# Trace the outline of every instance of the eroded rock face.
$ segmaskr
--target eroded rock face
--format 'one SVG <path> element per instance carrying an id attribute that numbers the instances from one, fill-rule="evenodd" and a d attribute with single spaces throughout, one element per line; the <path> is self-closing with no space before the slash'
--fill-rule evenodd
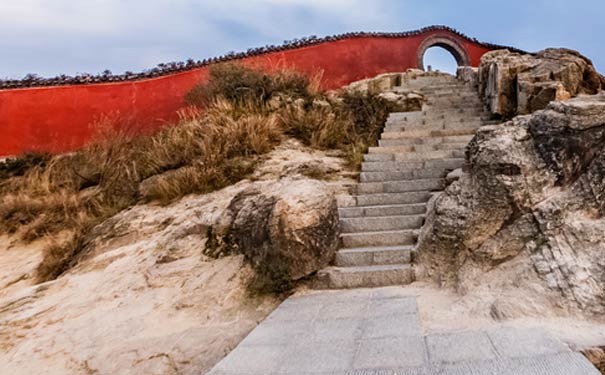
<path id="1" fill-rule="evenodd" d="M 603 245 L 605 226 L 605 93 L 550 104 L 547 109 L 530 116 L 521 116 L 505 124 L 481 128 L 467 149 L 468 171 L 435 199 L 419 241 L 420 262 L 430 276 L 465 293 L 487 285 L 495 290 L 519 288 L 533 293 L 554 306 L 590 314 L 603 314 L 605 310 L 605 249 Z"/>
<path id="2" fill-rule="evenodd" d="M 499 50 L 486 53 L 482 58 L 479 73 L 480 92 L 491 112 L 502 117 L 509 118 L 517 114 L 526 114 L 543 109 L 553 100 L 565 100 L 581 94 L 597 94 L 605 84 L 605 80 L 595 69 L 591 61 L 577 52 L 566 49 L 546 49 L 533 55 L 514 53 L 507 50 Z"/>
<path id="3" fill-rule="evenodd" d="M 388 73 L 379 75 L 375 77 L 354 82 L 344 88 L 345 90 L 364 93 L 371 93 L 376 94 L 387 101 L 389 103 L 391 112 L 401 112 L 420 111 L 425 100 L 424 96 L 420 91 L 410 90 L 401 91 L 401 86 L 407 82 L 421 76 L 429 74 L 437 75 L 441 73 L 427 73 L 421 70 L 410 69 L 402 73 Z M 398 88 L 396 92 L 393 89 Z"/>
<path id="4" fill-rule="evenodd" d="M 336 200 L 333 192 L 324 182 L 308 179 L 284 179 L 276 182 L 259 182 L 249 187 L 234 197 L 217 225 L 212 228 L 211 244 L 207 247 L 207 254 L 215 257 L 226 254 L 244 254 L 246 258 L 259 273 L 278 283 L 298 280 L 311 274 L 326 266 L 332 261 L 338 246 L 339 224 Z"/>
<path id="5" fill-rule="evenodd" d="M 31 244 L 21 243 L 17 237 L 0 236 L 0 374 L 204 374 L 229 352 L 281 302 L 281 298 L 270 295 L 250 295 L 249 287 L 257 274 L 244 256 L 237 254 L 216 259 L 204 255 L 209 227 L 215 228 L 238 201 L 237 206 L 247 205 L 239 217 L 243 218 L 245 212 L 255 218 L 253 204 L 274 200 L 273 218 L 283 220 L 278 224 L 292 231 L 284 233 L 279 246 L 295 244 L 295 240 L 284 235 L 299 235 L 308 242 L 304 228 L 312 228 L 318 207 L 327 202 L 329 194 L 344 194 L 351 181 L 344 167 L 345 161 L 334 154 L 311 149 L 294 140 L 288 140 L 266 155 L 252 176 L 256 182 L 246 180 L 209 194 L 187 196 L 166 206 L 151 204 L 137 205 L 114 216 L 94 229 L 78 262 L 56 280 L 35 285 L 35 271 L 42 257 L 43 239 Z M 330 184 L 305 178 L 310 169 L 329 172 Z M 265 229 L 258 223 L 244 221 L 244 227 Z M 318 240 L 315 249 L 325 246 Z M 251 194 L 253 186 L 260 195 Z"/>

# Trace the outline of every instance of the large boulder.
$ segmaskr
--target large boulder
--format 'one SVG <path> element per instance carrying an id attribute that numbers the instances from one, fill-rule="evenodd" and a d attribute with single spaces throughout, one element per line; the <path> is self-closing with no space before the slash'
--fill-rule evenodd
<path id="1" fill-rule="evenodd" d="M 534 294 L 531 304 L 544 303 L 571 311 L 597 315 L 605 313 L 605 221 L 602 217 L 605 213 L 605 93 L 550 104 L 547 109 L 528 116 L 520 116 L 505 124 L 481 128 L 468 147 L 466 172 L 430 203 L 432 207 L 419 239 L 419 263 L 425 274 L 445 285 L 454 286 L 460 293 L 469 293 L 482 287 L 502 293 L 512 289 Z"/>
<path id="2" fill-rule="evenodd" d="M 547 49 L 534 54 L 523 54 L 502 50 L 488 52 L 482 57 L 479 71 L 480 91 L 488 108 L 493 114 L 507 118 L 520 114 L 527 114 L 545 108 L 553 100 L 565 100 L 580 94 L 597 94 L 605 85 L 605 80 L 595 69 L 591 61 L 577 52 L 566 49 Z"/>
<path id="3" fill-rule="evenodd" d="M 234 197 L 217 225 L 213 226 L 206 253 L 214 257 L 229 254 L 243 254 L 259 274 L 260 288 L 281 289 L 288 286 L 290 282 L 306 277 L 326 266 L 332 261 L 339 244 L 339 224 L 336 200 L 333 192 L 326 183 L 316 180 L 287 178 L 277 181 L 259 182 L 247 188 Z"/>

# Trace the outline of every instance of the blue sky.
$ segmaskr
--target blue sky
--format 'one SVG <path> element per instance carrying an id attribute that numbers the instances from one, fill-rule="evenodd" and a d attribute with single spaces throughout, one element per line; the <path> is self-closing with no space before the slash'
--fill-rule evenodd
<path id="1" fill-rule="evenodd" d="M 200 59 L 268 44 L 279 44 L 286 40 L 312 35 L 322 36 L 353 31 L 404 31 L 435 24 L 446 24 L 483 41 L 515 46 L 532 52 L 548 47 L 568 47 L 578 50 L 593 60 L 599 71 L 605 72 L 605 50 L 602 46 L 602 32 L 605 27 L 605 0 L 511 0 L 498 2 L 453 0 L 223 0 L 0 0 L 0 47 L 3 53 L 0 62 L 0 77 L 20 78 L 29 72 L 47 76 L 63 73 L 72 74 L 80 72 L 97 73 L 110 68 L 115 74 L 128 70 L 137 71 L 153 67 L 161 62 L 180 61 L 189 58 Z M 438 66 L 447 66 L 449 55 L 437 53 L 428 63 Z"/>

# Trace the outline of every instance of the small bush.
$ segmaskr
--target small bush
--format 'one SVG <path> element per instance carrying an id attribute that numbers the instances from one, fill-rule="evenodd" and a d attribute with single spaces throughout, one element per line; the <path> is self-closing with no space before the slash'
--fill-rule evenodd
<path id="1" fill-rule="evenodd" d="M 78 255 L 82 253 L 86 245 L 85 238 L 91 227 L 79 227 L 73 232 L 68 240 L 61 242 L 56 240 L 44 249 L 43 258 L 36 270 L 37 282 L 45 282 L 55 279 L 69 269 L 71 265 L 76 259 Z"/>
<path id="2" fill-rule="evenodd" d="M 376 145 L 389 113 L 388 102 L 377 96 L 370 94 L 351 93 L 345 92 L 339 101 L 334 100 L 330 101 L 324 100 L 318 103 L 313 102 L 302 105 L 294 105 L 284 108 L 279 115 L 286 134 L 300 140 L 305 144 L 312 147 L 322 149 L 338 149 L 343 151 L 346 159 L 351 167 L 360 167 L 364 154 L 370 146 Z"/>
<path id="3" fill-rule="evenodd" d="M 0 181 L 13 177 L 19 176 L 23 176 L 26 172 L 35 167 L 43 166 L 51 159 L 51 155 L 47 153 L 30 152 L 26 152 L 18 158 L 9 158 L 1 162 L 0 163 Z"/>
<path id="4" fill-rule="evenodd" d="M 233 103 L 248 103 L 252 102 L 265 103 L 271 98 L 278 93 L 293 97 L 305 97 L 309 95 L 309 89 L 311 82 L 306 76 L 292 71 L 281 71 L 271 74 L 258 69 L 248 68 L 238 64 L 230 63 L 225 63 L 210 67 L 209 78 L 207 83 L 197 85 L 186 95 L 185 99 L 188 104 L 204 107 L 214 100 L 221 98 Z"/>

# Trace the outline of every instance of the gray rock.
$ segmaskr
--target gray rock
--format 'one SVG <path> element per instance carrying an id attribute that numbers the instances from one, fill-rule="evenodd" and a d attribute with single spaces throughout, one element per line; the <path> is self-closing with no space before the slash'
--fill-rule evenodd
<path id="1" fill-rule="evenodd" d="M 324 182 L 308 179 L 293 179 L 288 178 L 275 182 L 259 182 L 235 196 L 215 227 L 211 229 L 206 255 L 215 256 L 233 253 L 243 253 L 260 275 L 265 275 L 277 282 L 286 282 L 303 278 L 328 265 L 333 259 L 339 243 L 339 224 L 336 200 L 333 193 Z"/>
<path id="2" fill-rule="evenodd" d="M 591 315 L 605 313 L 605 264 L 602 247 L 605 230 L 605 122 L 601 109 L 605 102 L 605 93 L 553 103 L 546 109 L 529 116 L 521 116 L 503 125 L 482 127 L 467 148 L 468 171 L 431 202 L 425 225 L 419 237 L 418 251 L 421 265 L 425 273 L 445 285 L 455 286 L 462 294 L 495 281 L 491 276 L 496 269 L 509 280 L 501 281 L 496 288 L 537 289 L 548 291 L 540 294 L 553 305 Z M 491 313 L 498 318 L 514 316 L 514 306 L 499 300 Z"/>
<path id="3" fill-rule="evenodd" d="M 473 67 L 469 66 L 462 66 L 457 69 L 457 79 L 473 87 L 477 87 L 479 83 L 479 72 L 478 68 Z"/>
<path id="4" fill-rule="evenodd" d="M 505 50 L 501 50 L 489 52 L 482 57 L 479 72 L 479 81 L 480 91 L 489 110 L 494 114 L 509 118 L 517 114 L 526 114 L 543 109 L 553 100 L 565 100 L 580 94 L 597 94 L 605 85 L 605 78 L 597 73 L 591 61 L 577 52 L 566 49 L 547 49 L 532 55 L 515 53 Z"/>

